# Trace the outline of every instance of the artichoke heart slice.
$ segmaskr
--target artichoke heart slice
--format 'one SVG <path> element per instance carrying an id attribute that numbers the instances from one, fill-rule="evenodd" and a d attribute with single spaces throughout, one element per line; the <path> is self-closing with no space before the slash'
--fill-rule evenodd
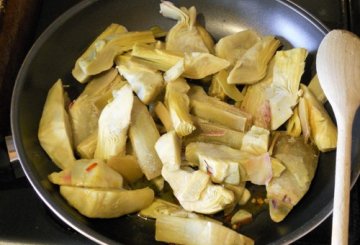
<path id="1" fill-rule="evenodd" d="M 133 93 L 129 85 L 125 85 L 118 90 L 113 92 L 114 99 L 104 108 L 100 116 L 99 121 L 98 137 L 97 144 L 94 156 L 96 159 L 100 159 L 107 160 L 112 157 L 118 155 L 124 155 L 126 145 L 127 133 L 130 123 L 132 107 L 134 98 Z"/>
<path id="2" fill-rule="evenodd" d="M 259 41 L 244 53 L 244 55 L 238 60 L 233 68 L 230 72 L 227 81 L 230 84 L 253 84 L 259 81 L 265 77 L 268 64 L 273 56 L 280 45 L 280 41 L 272 36 L 265 36 Z"/>
<path id="3" fill-rule="evenodd" d="M 221 71 L 214 75 L 209 90 L 209 95 L 216 97 L 224 101 L 224 97 L 227 96 L 237 102 L 239 102 L 243 100 L 244 96 L 238 89 L 236 85 L 230 84 L 227 83 L 228 71 L 226 70 L 221 70 Z"/>
<path id="4" fill-rule="evenodd" d="M 39 125 L 38 136 L 40 143 L 42 147 L 51 159 L 59 168 L 64 169 L 70 167 L 74 163 L 75 159 L 73 151 L 73 147 L 71 127 L 68 114 L 65 108 L 65 94 L 61 80 L 59 79 L 51 88 L 48 93 L 42 114 Z"/>
<path id="5" fill-rule="evenodd" d="M 66 199 L 69 204 L 79 211 L 83 215 L 90 218 L 115 218 L 127 214 L 136 212 L 148 206 L 153 202 L 154 196 L 154 191 L 148 187 L 141 189 L 132 190 L 118 189 L 88 188 L 65 186 L 60 186 L 60 194 Z"/>
<path id="6" fill-rule="evenodd" d="M 173 128 L 175 129 L 176 133 L 180 136 L 185 136 L 191 134 L 195 129 L 192 119 L 189 112 L 190 108 L 190 102 L 188 97 L 187 92 L 190 88 L 185 79 L 179 78 L 172 82 L 167 84 L 166 89 L 165 100 L 165 104 L 168 108 Z"/>
<path id="7" fill-rule="evenodd" d="M 265 153 L 268 152 L 269 143 L 270 131 L 266 129 L 260 127 L 254 126 L 252 126 L 250 130 L 245 133 L 243 138 L 242 145 L 240 149 L 241 151 L 245 151 L 251 153 L 255 155 L 260 155 Z"/>
<path id="8" fill-rule="evenodd" d="M 303 48 L 294 48 L 294 49 L 283 51 L 278 51 L 275 56 L 275 63 L 273 73 L 273 81 L 271 87 L 267 92 L 270 105 L 271 119 L 271 129 L 276 130 L 292 116 L 293 112 L 293 108 L 298 102 L 298 93 L 301 77 L 304 71 L 305 65 L 305 61 L 307 54 L 307 50 Z"/>
<path id="9" fill-rule="evenodd" d="M 196 23 L 196 15 L 197 17 L 196 9 L 193 5 L 189 10 L 183 7 L 181 9 L 176 7 L 174 4 L 168 1 L 164 1 L 160 3 L 160 13 L 165 17 L 177 20 L 177 24 L 170 29 L 166 37 L 166 49 L 169 50 L 181 52 L 207 52 L 205 53 L 213 52 L 213 48 L 214 44 L 212 38 L 205 29 L 200 26 Z"/>
<path id="10" fill-rule="evenodd" d="M 248 50 L 257 43 L 261 38 L 254 30 L 248 29 L 224 37 L 219 40 L 215 46 L 215 54 L 219 57 L 228 60 L 233 67 L 238 59 L 239 60 L 246 52 Z"/>
<path id="11" fill-rule="evenodd" d="M 83 159 L 75 161 L 72 167 L 67 168 L 60 172 L 55 172 L 49 175 L 48 177 L 51 182 L 55 184 L 61 185 L 82 187 L 97 188 L 123 188 L 123 180 L 122 176 L 105 164 L 102 160 L 96 159 Z"/>
<path id="12" fill-rule="evenodd" d="M 201 142 L 218 144 L 222 144 L 237 149 L 241 149 L 242 141 L 244 134 L 243 132 L 236 131 L 222 125 L 206 121 L 196 117 L 192 117 L 196 130 L 191 134 L 185 137 L 184 138 L 184 144 L 186 145 L 192 142 Z"/>
<path id="13" fill-rule="evenodd" d="M 96 148 L 97 143 L 98 131 L 99 130 L 97 130 L 92 133 L 86 138 L 77 145 L 76 150 L 82 159 L 93 159 Z"/>
<path id="14" fill-rule="evenodd" d="M 127 182 L 131 184 L 135 182 L 140 179 L 143 175 L 138 162 L 135 156 L 131 155 L 126 155 L 124 156 L 116 156 L 112 157 L 107 161 L 107 165 L 123 176 L 123 177 Z"/>
<path id="15" fill-rule="evenodd" d="M 165 216 L 165 215 L 156 219 L 155 238 L 158 241 L 167 242 L 165 243 L 184 244 L 195 245 L 200 244 L 215 245 L 219 244 L 228 245 L 237 244 L 248 245 L 252 245 L 255 243 L 252 239 L 222 225 L 214 222 L 200 219 L 193 219 L 170 216 Z"/>
<path id="16" fill-rule="evenodd" d="M 154 100 L 159 94 L 162 90 L 164 86 L 163 78 L 160 72 L 149 68 L 143 65 L 131 61 L 127 61 L 129 62 L 118 64 L 117 68 L 119 72 L 129 83 L 133 90 L 137 95 L 140 100 L 145 104 L 148 104 Z"/>
<path id="17" fill-rule="evenodd" d="M 163 164 L 164 165 L 173 170 L 176 170 L 180 168 L 181 162 L 181 140 L 174 131 L 171 131 L 161 136 L 157 141 L 155 145 L 155 148 L 158 155 Z"/>
<path id="18" fill-rule="evenodd" d="M 97 107 L 95 102 L 102 97 L 108 92 L 112 92 L 114 86 L 119 83 L 120 77 L 115 69 L 110 69 L 105 72 L 100 74 L 90 81 L 86 86 L 84 90 L 78 97 L 71 105 L 69 109 L 70 118 L 72 126 L 74 140 L 74 144 L 76 147 L 86 138 L 95 131 L 97 130 L 99 117 L 102 109 Z"/>
<path id="19" fill-rule="evenodd" d="M 316 98 L 317 100 L 323 104 L 327 101 L 326 95 L 321 87 L 320 82 L 318 78 L 318 77 L 317 73 L 312 79 L 309 84 L 308 87 L 309 89 L 313 94 Z"/>
<path id="20" fill-rule="evenodd" d="M 135 43 L 155 43 L 156 41 L 152 32 L 150 31 L 143 31 L 141 32 L 125 32 L 117 33 L 97 39 L 88 49 L 76 62 L 75 67 L 72 72 L 73 76 L 80 82 L 86 82 L 88 78 L 93 75 L 98 74 L 103 71 L 107 70 L 113 66 L 115 57 L 127 51 L 131 50 Z"/>
<path id="21" fill-rule="evenodd" d="M 305 105 L 307 106 L 308 118 L 308 124 L 310 127 L 310 136 L 313 142 L 315 143 L 319 150 L 323 152 L 332 150 L 336 148 L 337 144 L 337 129 L 321 102 L 317 100 L 310 90 L 305 85 L 301 84 L 300 86 L 303 92 L 303 98 L 306 102 Z M 306 118 L 303 119 L 306 120 Z"/>
<path id="22" fill-rule="evenodd" d="M 252 121 L 251 115 L 243 111 L 236 107 L 225 102 L 221 101 L 216 98 L 202 94 L 193 93 L 194 89 L 191 89 L 189 95 L 191 103 L 191 113 L 194 115 L 209 121 L 217 123 L 238 131 L 244 132 L 248 129 Z"/>
<path id="23" fill-rule="evenodd" d="M 285 134 L 281 134 L 275 145 L 273 157 L 278 160 L 287 168 L 277 177 L 274 176 L 266 187 L 267 193 L 267 198 L 269 199 L 270 215 L 272 220 L 276 222 L 282 221 L 305 194 L 309 188 L 317 167 L 318 159 L 318 150 L 312 144 L 305 144 L 302 137 L 292 137 Z"/>
<path id="24" fill-rule="evenodd" d="M 147 108 L 137 97 L 134 97 L 133 108 L 131 114 L 131 125 L 129 131 L 129 136 L 131 143 L 132 147 L 134 151 L 140 167 L 142 171 L 145 175 L 148 180 L 150 180 L 160 176 L 161 172 L 162 164 L 155 150 L 154 146 L 160 135 L 154 121 Z"/>

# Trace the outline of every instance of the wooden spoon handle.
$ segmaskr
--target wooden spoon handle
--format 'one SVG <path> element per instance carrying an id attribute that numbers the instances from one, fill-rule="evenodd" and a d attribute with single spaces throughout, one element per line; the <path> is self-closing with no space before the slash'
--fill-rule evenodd
<path id="1" fill-rule="evenodd" d="M 334 200 L 333 214 L 332 227 L 332 245 L 344 245 L 348 244 L 348 232 L 350 188 L 351 159 L 351 147 L 352 127 L 353 117 L 350 116 L 346 118 L 342 118 L 337 122 L 338 130 L 338 137 L 336 159 L 336 166 Z"/>

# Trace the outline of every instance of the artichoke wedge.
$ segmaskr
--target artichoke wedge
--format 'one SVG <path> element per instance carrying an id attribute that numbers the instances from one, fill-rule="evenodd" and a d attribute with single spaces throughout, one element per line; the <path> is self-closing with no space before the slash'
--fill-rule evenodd
<path id="1" fill-rule="evenodd" d="M 253 245 L 254 241 L 250 238 L 240 234 L 233 230 L 214 222 L 198 219 L 193 219 L 170 216 L 162 216 L 156 219 L 155 240 L 169 243 L 195 245 L 201 244 L 214 245 L 220 244 L 225 245 L 239 244 L 244 245 Z"/>
<path id="2" fill-rule="evenodd" d="M 51 159 L 59 168 L 64 169 L 72 166 L 75 160 L 73 149 L 72 135 L 69 117 L 65 108 L 65 93 L 63 89 L 62 81 L 59 79 L 51 88 L 48 93 L 41 118 L 38 133 L 38 137 L 42 147 Z"/>
<path id="3" fill-rule="evenodd" d="M 233 67 L 238 59 L 239 60 L 246 52 L 248 50 L 257 43 L 261 39 L 259 35 L 254 31 L 249 29 L 247 30 L 241 31 L 234 34 L 229 35 L 222 38 L 218 41 L 215 47 L 215 54 L 219 57 L 228 60 Z"/>
<path id="4" fill-rule="evenodd" d="M 101 111 L 96 105 L 95 102 L 105 94 L 109 91 L 111 92 L 115 84 L 117 84 L 116 78 L 120 79 L 115 69 L 111 69 L 96 77 L 88 83 L 84 90 L 78 97 L 71 105 L 69 109 L 70 118 L 72 126 L 74 138 L 74 144 L 76 147 L 86 138 L 95 131 L 97 130 L 98 126 L 98 122 Z"/>
<path id="5" fill-rule="evenodd" d="M 181 162 L 181 140 L 174 131 L 171 131 L 161 136 L 157 141 L 155 145 L 155 148 L 158 155 L 163 164 L 167 166 L 167 168 L 174 170 L 176 170 L 180 168 Z"/>
<path id="6" fill-rule="evenodd" d="M 190 102 L 187 93 L 190 88 L 185 79 L 181 78 L 167 84 L 166 89 L 165 100 L 165 104 L 169 111 L 172 124 L 176 132 L 180 136 L 184 136 L 188 135 L 194 131 L 195 127 L 189 113 L 190 107 Z"/>
<path id="7" fill-rule="evenodd" d="M 305 118 L 303 114 L 300 114 L 300 117 L 304 117 L 303 122 L 310 126 L 310 137 L 314 143 L 315 143 L 319 150 L 323 152 L 332 150 L 336 148 L 337 144 L 337 129 L 321 102 L 317 100 L 315 96 L 312 93 L 305 85 L 301 84 L 300 86 L 303 92 L 304 92 L 302 98 L 306 101 L 305 105 L 307 108 L 308 117 Z M 306 118 L 309 120 L 306 123 Z"/>
<path id="8" fill-rule="evenodd" d="M 164 126 L 167 132 L 168 132 L 174 129 L 172 123 L 170 113 L 169 111 L 161 101 L 158 101 L 155 106 L 154 109 L 154 111 L 156 115 L 160 120 Z"/>
<path id="9" fill-rule="evenodd" d="M 138 98 L 145 104 L 148 104 L 154 100 L 159 94 L 162 90 L 164 86 L 163 78 L 160 72 L 149 68 L 143 65 L 130 61 L 124 63 L 118 64 L 117 68 L 119 72 L 129 83 L 133 90 L 137 94 Z"/>
<path id="10" fill-rule="evenodd" d="M 114 99 L 104 108 L 100 116 L 99 121 L 98 137 L 97 144 L 94 156 L 96 159 L 100 159 L 107 160 L 114 156 L 120 155 L 124 155 L 126 146 L 127 134 L 128 129 L 130 124 L 131 114 L 134 98 L 133 93 L 129 85 L 125 85 L 118 90 L 113 92 Z"/>
<path id="11" fill-rule="evenodd" d="M 268 91 L 268 98 L 270 106 L 271 118 L 271 129 L 276 130 L 292 116 L 293 112 L 293 108 L 298 102 L 298 93 L 300 81 L 305 67 L 305 61 L 307 54 L 307 50 L 302 48 L 294 48 L 294 49 L 283 51 L 278 51 L 275 56 L 275 63 L 273 73 L 273 82 L 270 89 Z"/>
<path id="12" fill-rule="evenodd" d="M 92 188 L 88 188 L 65 186 L 60 186 L 60 194 L 66 199 L 68 203 L 76 209 L 83 215 L 90 218 L 115 218 L 127 214 L 136 212 L 148 206 L 153 202 L 154 196 L 154 191 L 148 187 L 141 189 L 134 190 L 116 189 Z"/>
<path id="13" fill-rule="evenodd" d="M 265 77 L 268 64 L 273 56 L 280 45 L 280 41 L 272 36 L 265 36 L 259 41 L 244 53 L 244 55 L 238 60 L 233 68 L 230 72 L 227 81 L 230 84 L 253 84 L 259 81 Z"/>
<path id="14" fill-rule="evenodd" d="M 241 151 L 245 151 L 251 153 L 255 155 L 260 155 L 265 153 L 268 151 L 270 134 L 269 130 L 261 128 L 256 126 L 252 126 L 250 130 L 244 134 L 243 140 L 242 141 L 242 145 L 240 149 Z"/>
<path id="15" fill-rule="evenodd" d="M 221 71 L 214 75 L 209 90 L 209 95 L 212 96 L 216 97 L 222 100 L 224 100 L 225 96 L 227 96 L 237 102 L 239 102 L 243 100 L 244 96 L 238 89 L 236 85 L 230 84 L 227 83 L 228 71 L 225 70 L 221 70 Z"/>
<path id="16" fill-rule="evenodd" d="M 123 180 L 122 176 L 105 164 L 102 160 L 94 159 L 82 159 L 75 162 L 72 167 L 64 169 L 63 171 L 50 174 L 48 177 L 51 182 L 55 184 L 61 185 L 81 187 L 104 188 L 123 188 Z"/>
<path id="17" fill-rule="evenodd" d="M 155 43 L 155 39 L 153 33 L 150 31 L 145 31 L 141 32 L 126 32 L 116 33 L 103 37 L 102 34 L 95 41 L 76 62 L 75 67 L 72 72 L 73 76 L 80 82 L 85 82 L 90 76 L 98 74 L 103 71 L 107 70 L 113 66 L 115 57 L 127 51 L 131 50 L 133 45 L 136 43 Z"/>
<path id="18" fill-rule="evenodd" d="M 310 91 L 311 91 L 318 101 L 320 101 L 323 105 L 327 100 L 326 96 L 325 94 L 321 87 L 320 82 L 318 78 L 317 73 L 312 79 L 309 84 L 308 87 Z"/>
<path id="19" fill-rule="evenodd" d="M 107 165 L 123 176 L 123 177 L 127 182 L 131 184 L 135 182 L 140 179 L 143 175 L 143 174 L 139 166 L 139 164 L 135 156 L 130 155 L 126 155 L 124 156 L 116 156 L 112 157 L 107 161 Z"/>
<path id="20" fill-rule="evenodd" d="M 192 117 L 196 130 L 189 135 L 183 138 L 185 146 L 186 145 L 192 142 L 201 142 L 218 144 L 222 144 L 236 149 L 240 149 L 242 144 L 242 140 L 245 133 L 237 131 L 221 125 L 209 122 L 205 120 L 199 119 L 201 118 Z"/>
<path id="21" fill-rule="evenodd" d="M 305 144 L 302 137 L 292 137 L 285 134 L 282 134 L 275 145 L 273 157 L 281 162 L 286 168 L 279 177 L 273 177 L 272 179 L 266 187 L 267 193 L 267 198 L 269 199 L 270 215 L 272 220 L 276 222 L 282 221 L 305 194 L 309 188 L 317 167 L 318 157 L 318 153 L 317 148 L 309 144 Z"/>
<path id="22" fill-rule="evenodd" d="M 216 98 L 202 94 L 194 92 L 196 89 L 195 85 L 190 91 L 189 95 L 191 102 L 191 113 L 197 116 L 206 120 L 220 124 L 235 130 L 243 132 L 247 130 L 250 125 L 252 120 L 251 115 L 230 104 L 221 101 Z"/>
<path id="23" fill-rule="evenodd" d="M 205 29 L 200 26 L 196 23 L 196 18 L 197 14 L 194 6 L 188 9 L 184 8 L 179 9 L 172 3 L 168 1 L 163 1 L 160 5 L 160 13 L 165 17 L 177 20 L 178 21 L 176 25 L 170 29 L 166 37 L 166 49 L 169 50 L 181 52 L 198 52 L 213 53 L 213 48 L 214 44 L 212 38 Z"/>
<path id="24" fill-rule="evenodd" d="M 82 159 L 93 159 L 96 148 L 98 135 L 98 130 L 95 131 L 77 145 L 76 150 Z"/>
<path id="25" fill-rule="evenodd" d="M 154 121 L 149 112 L 147 108 L 136 96 L 134 99 L 132 112 L 131 113 L 131 125 L 129 131 L 129 136 L 131 143 L 133 149 L 137 158 L 140 167 L 142 171 L 145 175 L 148 180 L 150 180 L 160 176 L 161 172 L 162 164 L 155 150 L 154 146 L 160 135 L 157 129 Z"/>

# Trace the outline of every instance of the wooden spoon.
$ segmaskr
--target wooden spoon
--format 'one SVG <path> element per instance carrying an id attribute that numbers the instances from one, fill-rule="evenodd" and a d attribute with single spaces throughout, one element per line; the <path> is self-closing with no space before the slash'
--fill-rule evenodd
<path id="1" fill-rule="evenodd" d="M 331 105 L 335 114 L 338 130 L 338 134 L 336 160 L 335 184 L 333 213 L 332 230 L 332 244 L 348 244 L 349 199 L 350 191 L 351 155 L 351 145 L 353 120 L 356 112 L 360 104 L 360 39 L 353 33 L 343 30 L 333 30 L 327 34 L 321 43 L 317 55 L 316 66 L 321 86 Z"/>

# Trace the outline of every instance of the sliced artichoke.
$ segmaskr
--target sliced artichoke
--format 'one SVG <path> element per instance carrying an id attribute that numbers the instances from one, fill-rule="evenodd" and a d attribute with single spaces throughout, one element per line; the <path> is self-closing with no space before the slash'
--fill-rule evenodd
<path id="1" fill-rule="evenodd" d="M 211 85 L 209 89 L 209 95 L 216 97 L 222 100 L 224 100 L 225 95 L 237 102 L 239 102 L 243 100 L 244 96 L 238 89 L 235 85 L 227 83 L 228 72 L 229 71 L 223 70 L 214 75 L 213 77 Z M 219 91 L 217 93 L 213 92 L 215 91 Z"/>
<path id="2" fill-rule="evenodd" d="M 181 140 L 177 135 L 175 131 L 170 131 L 159 138 L 155 144 L 155 149 L 162 163 L 167 166 L 167 168 L 171 169 L 172 170 L 176 170 L 180 168 L 181 162 Z"/>
<path id="3" fill-rule="evenodd" d="M 268 152 L 269 142 L 270 133 L 269 130 L 255 126 L 252 126 L 250 130 L 244 134 L 244 136 L 242 141 L 242 145 L 240 149 L 240 150 L 245 151 L 251 153 L 255 155 L 260 155 L 265 153 Z"/>
<path id="4" fill-rule="evenodd" d="M 305 85 L 301 84 L 300 86 L 303 91 L 303 98 L 306 102 L 305 105 L 307 108 L 308 118 L 304 117 L 303 121 L 308 120 L 308 124 L 310 127 L 310 135 L 313 142 L 315 143 L 319 150 L 323 152 L 335 149 L 337 145 L 337 129 L 321 102 L 317 100 L 315 96 L 312 93 Z M 300 114 L 301 118 L 304 115 Z"/>
<path id="5" fill-rule="evenodd" d="M 259 35 L 253 30 L 247 29 L 248 30 L 241 31 L 234 34 L 229 35 L 222 38 L 218 41 L 215 47 L 215 52 L 218 57 L 226 59 L 230 62 L 233 67 L 238 59 L 239 60 L 246 52 L 248 50 L 257 43 L 261 39 Z"/>
<path id="6" fill-rule="evenodd" d="M 254 241 L 250 238 L 240 234 L 233 230 L 214 222 L 198 219 L 192 219 L 169 216 L 162 216 L 156 219 L 155 240 L 170 243 L 195 245 L 200 244 L 215 245 L 219 244 L 228 245 L 234 244 L 253 245 Z"/>
<path id="7" fill-rule="evenodd" d="M 107 162 L 107 165 L 123 176 L 123 177 L 127 182 L 131 184 L 135 182 L 140 179 L 143 175 L 143 174 L 139 166 L 139 164 L 135 156 L 130 155 L 126 155 L 124 156 L 114 156 L 110 158 Z"/>
<path id="8" fill-rule="evenodd" d="M 154 100 L 159 94 L 162 90 L 164 86 L 163 78 L 160 72 L 149 68 L 143 65 L 131 61 L 127 61 L 129 62 L 122 63 L 117 66 L 119 72 L 129 83 L 131 87 L 138 97 L 144 104 L 148 104 Z"/>
<path id="9" fill-rule="evenodd" d="M 238 60 L 233 68 L 229 74 L 227 81 L 230 84 L 253 84 L 259 81 L 265 77 L 268 64 L 273 56 L 280 45 L 280 41 L 272 36 L 265 36 L 259 41 L 244 53 L 244 55 Z"/>
<path id="10" fill-rule="evenodd" d="M 112 169 L 105 164 L 102 160 L 96 159 L 82 159 L 75 162 L 71 168 L 67 168 L 60 172 L 55 172 L 49 175 L 48 177 L 51 182 L 58 185 L 74 186 L 78 187 L 103 188 L 123 188 L 123 180 L 122 176 Z"/>
<path id="11" fill-rule="evenodd" d="M 42 147 L 51 159 L 59 168 L 64 169 L 72 166 L 75 160 L 73 149 L 72 135 L 69 117 L 65 108 L 65 93 L 63 89 L 62 81 L 59 79 L 51 88 L 48 93 L 42 114 L 39 125 L 38 136 L 40 143 Z"/>
<path id="12" fill-rule="evenodd" d="M 294 49 L 283 51 L 278 51 L 275 56 L 275 61 L 273 78 L 273 82 L 270 89 L 268 91 L 268 97 L 270 106 L 271 118 L 271 129 L 276 130 L 292 116 L 293 112 L 293 108 L 298 102 L 298 93 L 300 81 L 305 67 L 305 61 L 307 54 L 307 50 L 302 48 L 294 48 Z"/>
<path id="13" fill-rule="evenodd" d="M 240 149 L 242 144 L 242 140 L 245 133 L 237 131 L 221 125 L 209 122 L 205 120 L 199 119 L 201 118 L 192 117 L 196 130 L 191 134 L 185 137 L 184 138 L 184 144 L 186 145 L 192 142 L 203 142 L 208 143 L 221 144 L 229 146 L 236 149 Z"/>
<path id="14" fill-rule="evenodd" d="M 207 120 L 213 122 L 220 124 L 235 130 L 244 132 L 248 129 L 251 123 L 251 115 L 242 111 L 238 108 L 234 106 L 227 103 L 221 101 L 216 98 L 194 92 L 194 87 L 190 92 L 189 96 L 191 100 L 191 113 L 199 117 Z"/>
<path id="15" fill-rule="evenodd" d="M 298 137 L 301 135 L 302 131 L 300 119 L 299 114 L 299 107 L 295 107 L 294 111 L 293 109 L 293 114 L 288 121 L 286 125 L 286 128 L 287 134 L 293 137 Z M 299 100 L 299 104 L 300 106 L 300 102 Z"/>
<path id="16" fill-rule="evenodd" d="M 118 90 L 113 92 L 114 99 L 104 108 L 100 116 L 99 120 L 99 124 L 97 145 L 94 156 L 97 159 L 102 159 L 107 160 L 114 156 L 121 155 L 125 155 L 125 150 L 127 137 L 127 133 L 130 123 L 131 116 L 131 112 L 133 107 L 133 102 L 134 98 L 133 93 L 129 85 L 125 85 Z"/>
<path id="17" fill-rule="evenodd" d="M 305 194 L 309 188 L 317 167 L 318 157 L 318 152 L 316 148 L 309 144 L 305 144 L 302 137 L 292 137 L 285 134 L 282 134 L 277 141 L 274 150 L 274 158 L 279 160 L 286 168 L 279 177 L 273 177 L 272 179 L 266 187 L 267 193 L 267 198 L 269 199 L 270 215 L 272 220 L 276 222 L 282 221 Z"/>
<path id="18" fill-rule="evenodd" d="M 160 176 L 161 172 L 162 164 L 155 150 L 154 146 L 160 135 L 157 129 L 154 121 L 149 112 L 147 108 L 140 100 L 135 97 L 131 114 L 131 124 L 129 132 L 129 137 L 131 141 L 131 144 L 137 158 L 140 167 L 142 171 L 145 175 L 148 180 L 150 180 Z"/>
<path id="19" fill-rule="evenodd" d="M 115 218 L 127 214 L 136 212 L 150 205 L 154 198 L 154 191 L 148 187 L 141 189 L 134 190 L 116 189 L 92 188 L 88 188 L 65 186 L 60 186 L 60 194 L 66 199 L 68 203 L 76 209 L 83 215 L 90 218 Z"/>
<path id="20" fill-rule="evenodd" d="M 158 101 L 155 106 L 154 109 L 154 111 L 156 115 L 160 120 L 164 126 L 167 132 L 168 132 L 174 129 L 172 123 L 170 113 L 169 111 L 161 101 Z"/>
<path id="21" fill-rule="evenodd" d="M 97 144 L 98 132 L 98 130 L 95 131 L 82 141 L 80 142 L 76 148 L 76 150 L 82 159 L 93 159 L 94 157 L 95 152 Z"/>
<path id="22" fill-rule="evenodd" d="M 166 88 L 165 103 L 169 111 L 172 124 L 176 132 L 180 136 L 184 136 L 188 135 L 196 129 L 192 121 L 191 117 L 189 113 L 190 102 L 188 97 L 187 92 L 190 88 L 185 79 L 179 78 L 177 80 L 167 84 Z"/>
<path id="23" fill-rule="evenodd" d="M 205 29 L 198 26 L 196 22 L 196 17 L 197 15 L 195 7 L 192 7 L 188 9 L 184 8 L 179 9 L 172 3 L 167 1 L 163 1 L 160 5 L 160 13 L 164 16 L 178 21 L 176 25 L 170 29 L 166 37 L 166 49 L 169 50 L 183 52 L 212 52 L 214 44 L 210 36 Z"/>
<path id="24" fill-rule="evenodd" d="M 320 82 L 318 78 L 317 73 L 312 79 L 309 84 L 308 87 L 310 91 L 311 91 L 318 101 L 322 103 L 323 105 L 327 100 L 326 96 L 325 94 L 321 87 Z"/>

